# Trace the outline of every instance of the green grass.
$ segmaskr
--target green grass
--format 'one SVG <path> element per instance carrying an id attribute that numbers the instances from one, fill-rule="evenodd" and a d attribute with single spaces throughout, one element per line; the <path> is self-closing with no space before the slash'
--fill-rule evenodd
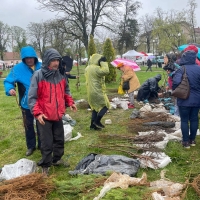
<path id="1" fill-rule="evenodd" d="M 125 122 L 130 121 L 129 117 L 132 111 L 133 110 L 127 110 L 125 111 L 121 109 L 112 110 L 104 116 L 103 121 L 110 118 L 112 121 L 112 125 L 107 125 L 105 129 L 99 132 L 94 132 L 89 130 L 91 113 L 85 108 L 79 108 L 78 112 L 74 113 L 67 109 L 66 113 L 68 113 L 71 117 L 77 121 L 73 131 L 73 136 L 79 131 L 84 137 L 76 141 L 66 142 L 65 145 L 65 154 L 62 159 L 67 159 L 70 164 L 70 168 L 58 167 L 52 167 L 50 173 L 54 175 L 54 182 L 57 187 L 57 189 L 48 195 L 48 200 L 88 200 L 92 199 L 99 194 L 105 180 L 109 176 L 91 175 L 84 175 L 72 176 L 68 174 L 68 170 L 73 170 L 80 160 L 90 153 L 105 154 L 105 155 L 118 154 L 127 155 L 123 153 L 107 149 L 103 149 L 96 147 L 91 149 L 90 145 L 95 145 L 102 144 L 107 145 L 111 144 L 117 145 L 119 141 L 115 140 L 103 139 L 103 135 L 108 134 L 129 134 L 127 127 Z M 3 86 L 3 79 L 0 79 L 0 114 L 1 118 L 0 123 L 0 168 L 7 164 L 15 163 L 18 159 L 25 158 L 26 149 L 24 131 L 22 123 L 21 112 L 16 102 L 15 97 L 6 97 Z M 169 142 L 164 152 L 171 157 L 172 161 L 165 169 L 167 170 L 166 177 L 173 181 L 183 183 L 189 178 L 190 183 L 199 173 L 200 159 L 200 147 L 199 149 L 200 140 L 198 135 L 197 140 L 197 146 L 187 150 L 183 149 L 179 143 L 175 142 Z M 119 200 L 137 200 L 150 199 L 148 187 L 142 186 L 136 186 L 123 190 L 119 188 L 110 190 L 103 199 L 108 200 L 112 199 Z M 84 72 L 85 66 L 80 66 L 80 86 L 77 90 L 76 84 L 78 80 L 70 79 L 70 86 L 71 92 L 75 100 L 86 99 L 86 93 Z M 146 67 L 141 67 L 142 70 L 136 73 L 141 83 L 150 77 L 152 77 L 159 73 L 163 74 L 162 69 L 153 67 L 153 72 L 145 72 Z M 153 181 L 160 178 L 160 173 L 162 169 L 155 170 L 149 169 L 139 169 L 137 177 L 141 177 L 143 172 L 147 172 L 148 181 Z M 118 71 L 117 82 L 108 84 L 107 83 L 108 95 L 113 96 L 118 96 L 116 92 L 120 81 L 120 71 Z M 200 199 L 191 186 L 188 187 L 186 198 L 188 200 L 195 200 Z M 42 157 L 38 150 L 28 158 L 37 162 Z M 77 74 L 77 69 L 73 67 L 72 74 Z"/>

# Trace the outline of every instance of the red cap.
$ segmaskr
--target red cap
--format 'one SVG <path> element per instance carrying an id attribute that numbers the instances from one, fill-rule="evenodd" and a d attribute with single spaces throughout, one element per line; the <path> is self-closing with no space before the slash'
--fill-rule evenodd
<path id="1" fill-rule="evenodd" d="M 198 48 L 194 45 L 190 45 L 184 49 L 184 52 L 189 51 L 195 51 L 193 52 L 198 53 Z"/>

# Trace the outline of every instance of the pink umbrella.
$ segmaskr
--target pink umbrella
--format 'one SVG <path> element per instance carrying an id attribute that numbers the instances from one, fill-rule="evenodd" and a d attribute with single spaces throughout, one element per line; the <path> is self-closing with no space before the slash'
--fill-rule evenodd
<path id="1" fill-rule="evenodd" d="M 139 66 L 132 60 L 125 59 L 121 58 L 118 58 L 114 60 L 110 63 L 115 67 L 118 67 L 116 66 L 120 63 L 124 63 L 123 64 L 130 67 L 135 71 L 140 71 L 141 70 Z"/>

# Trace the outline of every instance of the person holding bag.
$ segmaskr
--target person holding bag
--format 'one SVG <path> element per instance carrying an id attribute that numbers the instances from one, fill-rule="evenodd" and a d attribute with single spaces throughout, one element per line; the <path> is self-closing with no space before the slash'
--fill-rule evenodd
<path id="1" fill-rule="evenodd" d="M 134 108 L 134 91 L 140 87 L 140 83 L 138 78 L 136 74 L 132 68 L 123 64 L 124 63 L 119 63 L 117 66 L 117 68 L 123 72 L 121 79 L 122 77 L 122 84 L 123 90 L 127 91 L 128 92 L 129 98 L 130 104 L 129 102 L 128 108 Z"/>
<path id="2" fill-rule="evenodd" d="M 172 89 L 174 90 L 179 86 L 182 81 L 184 72 L 184 68 L 185 69 L 187 78 L 189 82 L 190 92 L 188 98 L 184 99 L 180 98 L 177 98 L 177 104 L 179 108 L 179 110 L 181 121 L 182 140 L 182 144 L 184 148 L 189 149 L 191 145 L 192 146 L 195 146 L 196 144 L 195 140 L 198 127 L 198 115 L 200 104 L 200 67 L 195 63 L 198 51 L 198 49 L 193 45 L 189 45 L 185 50 L 184 48 L 184 52 L 182 55 L 180 60 L 180 64 L 181 68 L 177 70 L 173 76 L 173 80 Z"/>

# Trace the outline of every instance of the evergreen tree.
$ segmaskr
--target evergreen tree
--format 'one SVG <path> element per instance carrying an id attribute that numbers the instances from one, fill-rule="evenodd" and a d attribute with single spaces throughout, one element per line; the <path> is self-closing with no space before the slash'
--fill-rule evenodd
<path id="1" fill-rule="evenodd" d="M 96 47 L 94 41 L 93 35 L 90 35 L 90 38 L 88 46 L 88 58 L 89 60 L 91 55 L 92 56 L 95 52 L 96 54 Z"/>
<path id="2" fill-rule="evenodd" d="M 107 38 L 104 44 L 103 49 L 103 56 L 105 56 L 108 63 L 109 68 L 110 72 L 106 77 L 106 80 L 104 80 L 108 83 L 109 82 L 116 81 L 116 68 L 112 66 L 110 62 L 112 62 L 115 58 L 115 51 L 113 47 L 112 42 L 109 38 Z"/>

